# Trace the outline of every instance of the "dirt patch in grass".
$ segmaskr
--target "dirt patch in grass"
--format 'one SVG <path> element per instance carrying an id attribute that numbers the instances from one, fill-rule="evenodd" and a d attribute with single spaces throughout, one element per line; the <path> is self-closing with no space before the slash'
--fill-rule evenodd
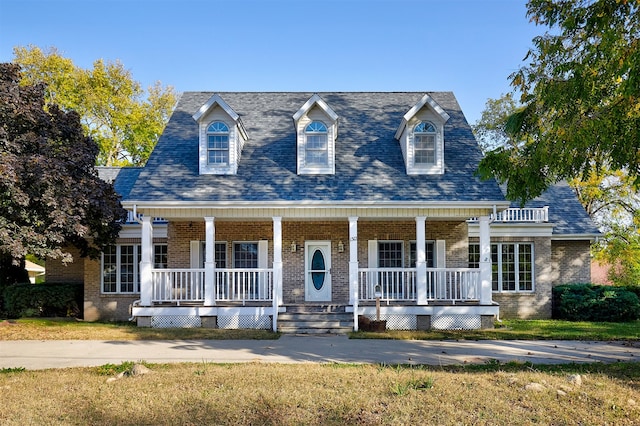
<path id="1" fill-rule="evenodd" d="M 544 371 L 530 365 L 488 365 L 467 369 L 459 366 L 454 369 L 399 366 L 324 364 L 279 365 L 258 363 L 224 365 L 203 363 L 199 364 L 149 365 L 151 373 L 140 376 L 130 375 L 114 381 L 109 378 L 119 370 L 118 366 L 40 371 L 9 371 L 0 373 L 0 387 L 3 393 L 3 408 L 0 412 L 0 423 L 5 425 L 46 424 L 54 425 L 117 424 L 125 425 L 256 424 L 292 425 L 297 424 L 472 424 L 476 425 L 517 424 L 604 424 L 631 425 L 640 423 L 640 364 L 590 365 L 545 367 Z"/>

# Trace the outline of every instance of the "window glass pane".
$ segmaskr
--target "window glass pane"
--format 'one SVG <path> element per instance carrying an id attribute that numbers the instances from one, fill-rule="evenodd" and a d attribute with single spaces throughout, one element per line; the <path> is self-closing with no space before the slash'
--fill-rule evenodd
<path id="1" fill-rule="evenodd" d="M 258 243 L 234 243 L 234 268 L 258 268 Z"/>
<path id="2" fill-rule="evenodd" d="M 210 150 L 208 153 L 208 160 L 209 164 L 227 164 L 228 162 L 228 151 L 216 150 Z"/>
<path id="3" fill-rule="evenodd" d="M 223 268 L 221 269 L 227 268 L 227 246 L 225 242 L 220 243 L 216 242 L 215 245 L 215 250 L 214 257 L 215 255 L 216 268 Z"/>
<path id="4" fill-rule="evenodd" d="M 433 133 L 437 132 L 435 127 L 432 123 L 428 122 L 421 122 L 414 128 L 414 132 L 417 133 Z"/>
<path id="5" fill-rule="evenodd" d="M 468 251 L 469 249 L 468 266 L 470 268 L 479 268 L 480 264 L 480 245 L 478 244 L 469 244 Z"/>
<path id="6" fill-rule="evenodd" d="M 224 135 L 208 135 L 208 148 L 211 149 L 223 149 L 225 150 L 229 148 L 229 137 Z"/>
<path id="7" fill-rule="evenodd" d="M 318 132 L 325 133 L 327 132 L 327 128 L 325 124 L 321 122 L 317 121 L 315 121 L 311 123 L 305 128 L 305 132 L 309 133 L 314 132 Z"/>
<path id="8" fill-rule="evenodd" d="M 519 286 L 520 291 L 533 291 L 532 259 L 532 244 L 520 244 L 518 247 L 519 251 L 518 254 Z"/>
<path id="9" fill-rule="evenodd" d="M 105 250 L 103 254 L 103 292 L 117 292 L 117 261 L 116 246 L 108 246 Z"/>
<path id="10" fill-rule="evenodd" d="M 425 244 L 426 265 L 429 269 L 435 267 L 435 241 L 426 241 Z M 409 263 L 410 267 L 416 267 L 417 259 L 417 248 L 415 242 L 410 242 L 410 254 Z"/>
<path id="11" fill-rule="evenodd" d="M 130 245 L 125 246 L 120 246 L 120 292 L 134 292 L 135 265 L 135 259 L 134 246 Z"/>
<path id="12" fill-rule="evenodd" d="M 502 244 L 501 262 L 502 264 L 502 291 L 516 291 L 516 275 L 515 252 L 515 244 Z"/>
<path id="13" fill-rule="evenodd" d="M 416 164 L 435 164 L 435 135 L 415 135 L 414 142 L 414 160 Z"/>
<path id="14" fill-rule="evenodd" d="M 307 150 L 327 150 L 327 135 L 307 135 L 307 140 L 306 138 L 307 146 Z"/>
<path id="15" fill-rule="evenodd" d="M 209 126 L 207 130 L 208 133 L 226 133 L 230 132 L 228 127 L 225 123 L 221 122 L 214 122 L 209 125 Z"/>
<path id="16" fill-rule="evenodd" d="M 162 269 L 166 269 L 168 267 L 167 252 L 167 245 L 164 244 L 154 245 L 154 268 Z"/>
<path id="17" fill-rule="evenodd" d="M 499 260 L 498 251 L 498 244 L 491 244 L 492 267 L 492 291 L 500 291 L 499 284 L 499 265 L 498 258 Z"/>
<path id="18" fill-rule="evenodd" d="M 378 266 L 382 268 L 386 267 L 393 268 L 398 268 L 402 267 L 402 242 L 378 242 L 378 253 L 379 257 L 378 262 Z"/>

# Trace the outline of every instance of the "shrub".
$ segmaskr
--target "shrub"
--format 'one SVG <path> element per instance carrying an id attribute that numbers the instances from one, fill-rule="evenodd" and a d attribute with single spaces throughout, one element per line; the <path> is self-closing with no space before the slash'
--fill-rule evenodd
<path id="1" fill-rule="evenodd" d="M 610 286 L 601 286 L 589 284 L 570 284 L 553 287 L 553 318 L 574 321 L 596 321 L 617 322 L 632 321 L 640 318 L 640 299 L 636 293 L 628 290 L 624 287 Z"/>
<path id="2" fill-rule="evenodd" d="M 83 284 L 28 284 L 17 284 L 9 286 L 3 291 L 4 309 L 8 317 L 12 318 L 42 316 L 43 317 L 81 317 L 81 309 L 83 297 Z"/>

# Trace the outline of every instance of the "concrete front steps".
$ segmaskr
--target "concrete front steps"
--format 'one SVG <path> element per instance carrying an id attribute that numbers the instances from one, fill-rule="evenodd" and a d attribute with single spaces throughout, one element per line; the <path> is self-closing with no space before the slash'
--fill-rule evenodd
<path id="1" fill-rule="evenodd" d="M 353 330 L 353 313 L 345 313 L 345 306 L 339 305 L 289 305 L 286 312 L 278 314 L 278 331 L 284 334 L 345 334 Z"/>

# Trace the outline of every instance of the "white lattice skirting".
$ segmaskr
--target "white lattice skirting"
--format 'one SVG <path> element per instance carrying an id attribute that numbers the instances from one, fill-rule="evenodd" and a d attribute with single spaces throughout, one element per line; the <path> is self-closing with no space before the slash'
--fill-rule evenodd
<path id="1" fill-rule="evenodd" d="M 271 317 L 267 315 L 258 316 L 252 315 L 229 315 L 225 316 L 217 316 L 217 327 L 223 329 L 272 329 L 272 324 Z"/>
<path id="2" fill-rule="evenodd" d="M 472 314 L 463 315 L 459 314 L 460 315 L 435 315 L 431 317 L 431 328 L 441 330 L 466 330 L 481 329 L 481 316 Z"/>
<path id="3" fill-rule="evenodd" d="M 415 330 L 417 327 L 417 319 L 416 315 L 390 314 L 381 314 L 379 319 L 387 321 L 386 328 L 390 330 Z M 376 315 L 375 314 L 371 315 L 365 315 L 368 319 L 372 320 L 376 320 Z"/>
<path id="4" fill-rule="evenodd" d="M 201 319 L 199 316 L 189 315 L 173 315 L 169 316 L 151 316 L 151 328 L 197 328 L 202 326 Z"/>

